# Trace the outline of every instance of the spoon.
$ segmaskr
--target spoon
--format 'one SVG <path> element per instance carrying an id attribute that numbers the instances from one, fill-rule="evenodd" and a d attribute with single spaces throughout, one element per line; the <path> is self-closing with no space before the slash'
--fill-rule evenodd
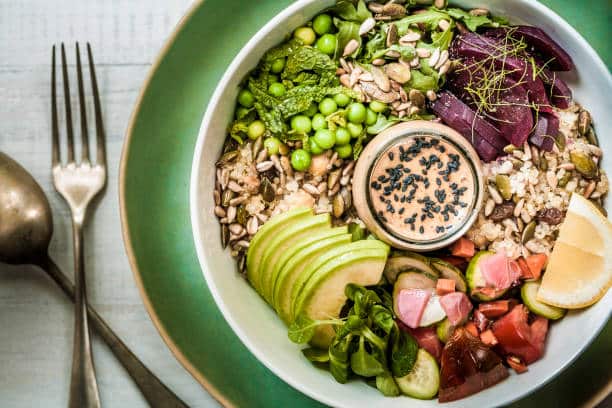
<path id="1" fill-rule="evenodd" d="M 42 189 L 29 173 L 20 165 L 5 154 L 0 151 L 0 262 L 16 265 L 32 264 L 40 267 L 50 276 L 68 297 L 74 301 L 74 286 L 70 280 L 58 267 L 47 253 L 53 230 L 52 215 L 49 203 Z M 131 351 L 111 329 L 90 305 L 88 305 L 88 314 L 94 328 L 106 343 L 130 375 L 151 406 L 176 407 L 188 407 L 153 374 Z"/>

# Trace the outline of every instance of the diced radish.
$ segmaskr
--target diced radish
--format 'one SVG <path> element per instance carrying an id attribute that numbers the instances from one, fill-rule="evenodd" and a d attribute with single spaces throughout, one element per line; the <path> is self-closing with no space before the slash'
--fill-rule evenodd
<path id="1" fill-rule="evenodd" d="M 441 278 L 437 280 L 436 289 L 436 294 L 442 296 L 455 291 L 455 281 L 451 279 L 445 279 Z"/>
<path id="2" fill-rule="evenodd" d="M 518 374 L 524 373 L 524 372 L 528 371 L 528 367 L 517 357 L 513 356 L 508 356 L 506 360 L 509 366 Z"/>
<path id="3" fill-rule="evenodd" d="M 520 278 L 521 274 L 520 267 L 510 259 L 502 252 L 499 252 L 494 255 L 487 257 L 481 261 L 480 269 L 487 284 L 489 286 L 499 290 L 509 288 L 512 284 L 514 282 Z"/>
<path id="4" fill-rule="evenodd" d="M 498 341 L 493 333 L 490 329 L 489 329 L 480 333 L 480 338 L 483 343 L 489 346 L 494 346 L 499 343 L 498 342 Z"/>
<path id="5" fill-rule="evenodd" d="M 471 335 L 478 338 L 479 336 L 479 331 L 475 324 L 474 323 L 470 321 L 465 324 L 464 327 Z"/>
<path id="6" fill-rule="evenodd" d="M 479 304 L 478 309 L 486 318 L 493 318 L 501 316 L 505 314 L 509 311 L 509 300 L 499 300 L 497 301 L 487 302 Z"/>
<path id="7" fill-rule="evenodd" d="M 548 259 L 547 255 L 543 254 L 534 254 L 527 257 L 525 261 L 532 275 L 532 279 L 536 280 L 540 278 L 542 271 L 543 271 Z"/>
<path id="8" fill-rule="evenodd" d="M 451 247 L 451 251 L 452 255 L 465 258 L 470 258 L 474 256 L 475 252 L 475 246 L 473 242 L 467 238 L 461 236 Z"/>
<path id="9" fill-rule="evenodd" d="M 472 316 L 472 320 L 478 329 L 478 330 L 482 332 L 483 331 L 488 327 L 490 321 L 489 320 L 480 310 L 476 309 L 475 309 Z"/>
<path id="10" fill-rule="evenodd" d="M 445 295 L 440 298 L 440 303 L 452 325 L 457 326 L 465 321 L 473 307 L 471 302 L 465 293 L 461 292 L 454 292 L 449 294 Z"/>
<path id="11" fill-rule="evenodd" d="M 419 326 L 423 312 L 432 294 L 432 292 L 428 290 L 418 289 L 402 289 L 398 294 L 398 301 L 399 317 L 401 321 L 409 327 L 416 328 Z"/>

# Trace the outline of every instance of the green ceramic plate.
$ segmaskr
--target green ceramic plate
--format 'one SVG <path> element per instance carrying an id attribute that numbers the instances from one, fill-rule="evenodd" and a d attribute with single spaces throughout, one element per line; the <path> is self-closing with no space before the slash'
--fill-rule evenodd
<path id="1" fill-rule="evenodd" d="M 301 394 L 280 380 L 255 359 L 228 326 L 216 306 L 203 278 L 196 256 L 189 217 L 189 182 L 193 152 L 200 124 L 209 98 L 229 63 L 250 37 L 272 17 L 289 4 L 291 0 L 271 0 L 252 2 L 241 0 L 207 0 L 197 2 L 183 19 L 161 52 L 145 83 L 129 126 L 121 164 L 120 187 L 121 214 L 126 248 L 143 299 L 152 319 L 168 346 L 183 365 L 213 396 L 226 406 L 318 406 L 316 402 Z M 514 406 L 547 406 L 555 400 L 557 406 L 576 406 L 593 397 L 609 380 L 611 375 L 607 356 L 612 355 L 612 323 L 608 323 L 601 335 L 573 365 L 552 382 Z M 609 67 L 612 60 L 612 50 L 607 42 L 612 36 L 609 20 L 610 12 L 607 0 L 591 1 L 588 5 L 572 0 L 549 0 L 543 1 L 574 25 L 596 48 Z"/>

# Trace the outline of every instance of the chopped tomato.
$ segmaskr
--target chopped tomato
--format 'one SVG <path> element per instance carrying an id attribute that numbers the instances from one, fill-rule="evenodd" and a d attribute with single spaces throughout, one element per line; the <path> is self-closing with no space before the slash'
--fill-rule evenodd
<path id="1" fill-rule="evenodd" d="M 520 269 L 521 273 L 521 278 L 525 280 L 535 279 L 534 278 L 533 274 L 526 261 L 524 257 L 519 257 L 516 261 Z"/>
<path id="2" fill-rule="evenodd" d="M 451 279 L 445 279 L 441 278 L 437 280 L 436 289 L 436 293 L 440 296 L 442 296 L 446 294 L 451 293 L 455 291 L 455 281 Z"/>
<path id="3" fill-rule="evenodd" d="M 508 356 L 506 360 L 509 366 L 518 374 L 524 373 L 528 370 L 527 366 L 517 357 L 513 356 Z"/>
<path id="4" fill-rule="evenodd" d="M 538 316 L 529 326 L 528 321 L 528 310 L 525 305 L 520 304 L 513 307 L 511 311 L 492 324 L 492 330 L 499 343 L 499 347 L 504 354 L 520 357 L 527 365 L 539 359 L 543 354 L 545 341 L 548 328 L 548 320 Z"/>
<path id="5" fill-rule="evenodd" d="M 493 332 L 489 329 L 484 331 L 480 334 L 480 338 L 483 343 L 489 346 L 494 346 L 499 343 Z"/>
<path id="6" fill-rule="evenodd" d="M 489 321 L 485 315 L 477 309 L 473 311 L 472 320 L 478 329 L 480 331 L 484 331 L 488 327 Z"/>
<path id="7" fill-rule="evenodd" d="M 475 337 L 479 337 L 479 331 L 475 324 L 474 323 L 470 321 L 465 324 L 464 327 L 469 333 Z"/>
<path id="8" fill-rule="evenodd" d="M 493 318 L 501 316 L 508 312 L 509 308 L 509 300 L 500 300 L 498 301 L 494 301 L 482 303 L 479 305 L 478 309 L 485 317 L 489 318 Z"/>
<path id="9" fill-rule="evenodd" d="M 474 256 L 475 252 L 475 246 L 473 242 L 465 237 L 461 237 L 459 240 L 454 243 L 451 247 L 451 252 L 453 256 L 465 258 L 470 258 Z"/>
<path id="10" fill-rule="evenodd" d="M 535 254 L 528 256 L 525 260 L 527 265 L 534 279 L 539 279 L 546 264 L 548 259 L 547 255 L 543 254 Z"/>

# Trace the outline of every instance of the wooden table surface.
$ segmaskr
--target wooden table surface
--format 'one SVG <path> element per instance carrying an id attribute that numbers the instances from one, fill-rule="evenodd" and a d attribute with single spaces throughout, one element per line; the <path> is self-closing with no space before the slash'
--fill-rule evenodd
<path id="1" fill-rule="evenodd" d="M 109 175 L 107 191 L 85 231 L 86 268 L 90 301 L 125 342 L 163 381 L 192 407 L 219 406 L 175 359 L 156 331 L 143 305 L 130 270 L 121 237 L 118 201 L 118 167 L 127 123 L 140 88 L 152 62 L 166 38 L 191 3 L 186 0 L 0 0 L 0 149 L 18 161 L 31 172 L 45 190 L 53 209 L 55 229 L 50 254 L 68 275 L 72 277 L 71 231 L 67 207 L 52 187 L 50 175 L 50 61 L 52 44 L 66 42 L 69 60 L 74 64 L 74 41 L 90 42 L 94 52 L 102 101 L 103 118 L 108 139 Z M 14 267 L 0 264 L 0 407 L 63 407 L 67 406 L 72 350 L 73 316 L 71 304 L 42 272 L 32 267 Z M 105 345 L 94 336 L 93 346 L 102 403 L 107 407 L 147 407 L 146 403 L 129 377 Z M 71 71 L 72 90 L 76 91 L 75 69 Z M 76 96 L 73 91 L 73 103 L 76 108 Z"/>

